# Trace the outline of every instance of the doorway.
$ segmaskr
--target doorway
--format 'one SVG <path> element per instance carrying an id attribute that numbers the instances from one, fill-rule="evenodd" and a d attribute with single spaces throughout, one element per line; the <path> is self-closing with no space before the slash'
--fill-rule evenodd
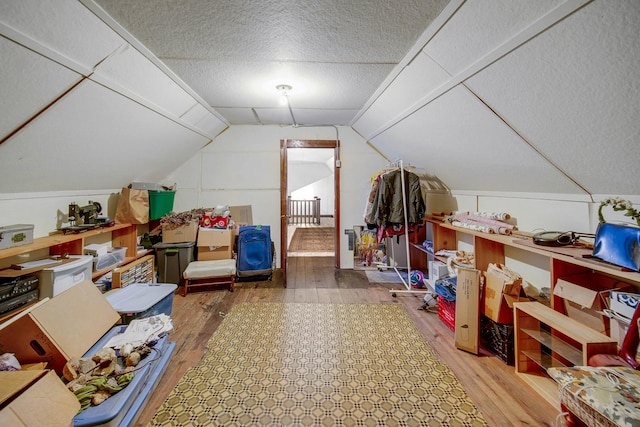
<path id="1" fill-rule="evenodd" d="M 339 154 L 339 141 L 317 140 L 281 140 L 281 266 L 286 284 L 287 257 L 333 257 L 335 267 L 339 268 L 340 251 L 339 242 L 339 169 L 336 165 Z"/>

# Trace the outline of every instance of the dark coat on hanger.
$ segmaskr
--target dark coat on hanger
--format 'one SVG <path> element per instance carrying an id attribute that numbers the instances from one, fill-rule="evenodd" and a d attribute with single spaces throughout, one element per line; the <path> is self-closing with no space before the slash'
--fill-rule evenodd
<path id="1" fill-rule="evenodd" d="M 372 219 L 378 225 L 386 226 L 399 225 L 405 225 L 402 189 L 402 177 L 399 169 L 387 173 L 381 176 L 376 194 L 374 198 L 372 210 Z M 409 225 L 419 224 L 423 220 L 426 208 L 422 195 L 419 177 L 414 173 L 404 170 L 405 191 L 407 208 L 407 221 Z"/>

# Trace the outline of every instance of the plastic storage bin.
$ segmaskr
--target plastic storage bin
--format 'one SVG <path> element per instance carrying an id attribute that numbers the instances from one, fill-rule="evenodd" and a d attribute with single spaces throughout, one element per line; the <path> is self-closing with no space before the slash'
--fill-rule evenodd
<path id="1" fill-rule="evenodd" d="M 175 191 L 160 191 L 148 190 L 149 198 L 149 218 L 152 220 L 159 219 L 171 212 L 173 210 L 173 206 L 175 194 Z"/>
<path id="2" fill-rule="evenodd" d="M 41 270 L 38 274 L 40 282 L 40 298 L 48 297 L 50 298 L 55 296 L 85 280 L 92 280 L 93 256 L 82 255 L 80 256 L 69 256 L 75 260 L 52 267 Z"/>
<path id="3" fill-rule="evenodd" d="M 158 282 L 163 283 L 171 283 L 179 285 L 183 283 L 183 273 L 190 262 L 194 261 L 194 254 L 195 242 L 186 242 L 182 243 L 158 243 L 153 246 L 156 252 L 156 257 L 158 273 Z"/>
<path id="4" fill-rule="evenodd" d="M 151 392 L 157 384 L 159 378 L 166 368 L 170 358 L 175 349 L 175 342 L 168 342 L 168 335 L 164 335 L 154 346 L 155 350 L 144 359 L 140 363 L 136 368 L 136 372 L 134 378 L 125 388 L 111 396 L 98 406 L 93 406 L 83 411 L 73 418 L 73 427 L 96 426 L 128 426 L 144 406 Z M 116 326 L 106 333 L 90 350 L 85 353 L 84 357 L 91 357 L 104 346 L 113 337 L 123 332 L 127 326 Z"/>
<path id="5" fill-rule="evenodd" d="M 123 324 L 129 324 L 133 319 L 144 318 L 160 314 L 171 315 L 174 293 L 177 288 L 176 284 L 156 283 L 135 283 L 123 288 L 114 290 L 105 297 L 114 309 L 120 313 Z"/>
<path id="6" fill-rule="evenodd" d="M 94 271 L 100 271 L 119 264 L 124 262 L 127 249 L 125 246 L 120 248 L 114 248 L 109 252 L 103 255 L 95 256 L 93 261 L 94 265 Z"/>

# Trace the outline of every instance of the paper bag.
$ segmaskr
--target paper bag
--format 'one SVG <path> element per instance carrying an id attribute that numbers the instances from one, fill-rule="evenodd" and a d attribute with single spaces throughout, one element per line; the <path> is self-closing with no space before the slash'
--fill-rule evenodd
<path id="1" fill-rule="evenodd" d="M 116 210 L 115 221 L 118 223 L 145 224 L 149 222 L 149 198 L 147 190 L 143 190 L 133 189 L 125 187 L 121 191 Z"/>

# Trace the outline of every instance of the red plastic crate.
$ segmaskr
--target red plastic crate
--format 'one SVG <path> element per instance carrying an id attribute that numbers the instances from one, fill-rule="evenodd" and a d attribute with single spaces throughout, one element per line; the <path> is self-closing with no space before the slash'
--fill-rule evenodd
<path id="1" fill-rule="evenodd" d="M 455 332 L 455 302 L 450 302 L 444 299 L 442 296 L 438 295 L 437 305 L 438 311 L 438 317 L 448 328 Z"/>

